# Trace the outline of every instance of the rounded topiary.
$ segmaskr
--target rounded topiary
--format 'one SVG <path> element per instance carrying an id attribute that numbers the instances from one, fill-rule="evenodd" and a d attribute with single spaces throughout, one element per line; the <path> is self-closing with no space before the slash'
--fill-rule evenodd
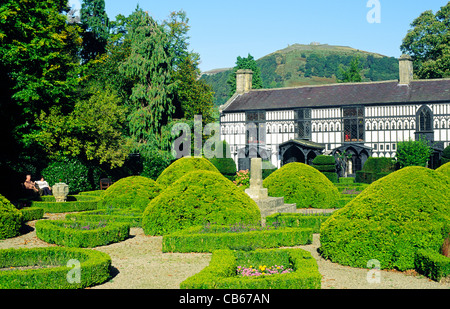
<path id="1" fill-rule="evenodd" d="M 150 201 L 158 195 L 162 189 L 155 181 L 149 178 L 141 176 L 131 176 L 129 177 L 123 178 L 111 185 L 103 194 L 103 198 L 99 208 L 103 209 L 108 208 L 122 208 L 120 209 L 128 208 L 139 209 L 144 211 Z"/>
<path id="2" fill-rule="evenodd" d="M 202 170 L 215 172 L 220 173 L 218 169 L 206 158 L 190 157 L 184 157 L 177 160 L 164 170 L 161 174 L 157 179 L 157 183 L 163 187 L 167 187 L 171 185 L 188 173 L 194 171 Z"/>
<path id="3" fill-rule="evenodd" d="M 21 212 L 4 197 L 0 194 L 0 239 L 4 239 L 14 237 L 20 234 L 19 230 L 21 226 L 22 222 L 22 218 L 23 216 Z"/>
<path id="4" fill-rule="evenodd" d="M 335 183 L 339 182 L 338 181 L 338 176 L 336 172 L 336 161 L 334 157 L 332 156 L 322 155 L 318 155 L 320 156 L 316 156 L 312 162 L 312 166 L 322 173 L 331 181 Z"/>
<path id="5" fill-rule="evenodd" d="M 334 208 L 340 196 L 338 190 L 326 176 L 314 168 L 302 163 L 289 163 L 274 172 L 263 181 L 263 186 L 268 189 L 269 196 L 278 197 L 284 197 L 285 203 L 296 203 L 298 208 Z"/>
<path id="6" fill-rule="evenodd" d="M 447 163 L 443 165 L 437 169 L 435 170 L 438 172 L 442 173 L 447 176 L 450 177 L 450 162 L 448 163 Z"/>
<path id="7" fill-rule="evenodd" d="M 243 223 L 244 224 L 258 224 L 261 218 L 259 209 L 257 205 L 246 193 L 241 190 L 219 173 L 208 171 L 195 171 L 187 174 L 180 179 L 164 191 L 150 203 L 143 215 L 142 226 L 146 235 L 164 235 L 171 232 L 194 226 L 208 223 L 225 224 Z"/>
<path id="8" fill-rule="evenodd" d="M 366 268 L 370 260 L 379 260 L 382 269 L 394 269 L 405 270 L 414 268 L 414 259 L 417 249 L 430 249 L 438 252 L 448 234 L 450 226 L 450 179 L 432 170 L 421 167 L 407 167 L 382 178 L 372 184 L 343 208 L 334 213 L 321 227 L 321 245 L 320 249 L 322 256 L 340 264 L 355 267 Z"/>

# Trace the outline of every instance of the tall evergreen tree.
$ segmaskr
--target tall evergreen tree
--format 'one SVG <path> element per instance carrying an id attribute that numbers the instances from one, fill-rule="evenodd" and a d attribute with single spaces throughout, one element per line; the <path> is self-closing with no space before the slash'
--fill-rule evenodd
<path id="1" fill-rule="evenodd" d="M 236 64 L 229 76 L 227 82 L 230 87 L 229 97 L 233 96 L 236 91 L 236 74 L 237 70 L 244 69 L 249 69 L 253 71 L 252 88 L 255 89 L 259 89 L 263 88 L 263 85 L 261 77 L 261 73 L 260 69 L 255 60 L 249 53 L 247 58 L 243 58 L 239 56 L 237 58 Z"/>
<path id="2" fill-rule="evenodd" d="M 173 95 L 176 86 L 172 77 L 172 61 L 173 57 L 170 46 L 168 36 L 163 27 L 157 24 L 149 14 L 138 7 L 132 15 L 131 21 L 127 27 L 128 33 L 126 39 L 130 41 L 130 55 L 120 66 L 120 72 L 126 75 L 135 81 L 130 98 L 131 104 L 128 118 L 130 133 L 139 143 L 146 143 L 153 139 L 155 134 L 160 134 L 162 126 L 168 123 L 171 119 L 172 115 L 175 111 L 175 107 L 172 103 Z"/>
<path id="3" fill-rule="evenodd" d="M 359 58 L 356 57 L 351 61 L 350 66 L 346 71 L 341 68 L 340 67 L 342 78 L 341 80 L 338 80 L 338 82 L 343 83 L 353 83 L 360 82 L 362 81 L 361 72 L 362 68 L 361 67 Z"/>
<path id="4" fill-rule="evenodd" d="M 105 0 L 84 0 L 82 6 L 80 19 L 82 27 L 84 31 L 82 35 L 83 37 L 83 41 L 82 58 L 85 63 L 106 52 L 106 46 L 109 34 L 109 20 L 105 10 Z"/>

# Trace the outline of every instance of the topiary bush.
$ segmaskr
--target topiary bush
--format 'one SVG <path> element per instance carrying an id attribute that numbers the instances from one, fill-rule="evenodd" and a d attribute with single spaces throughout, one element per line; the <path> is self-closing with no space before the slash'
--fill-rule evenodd
<path id="1" fill-rule="evenodd" d="M 269 196 L 278 197 L 284 197 L 285 203 L 296 203 L 297 208 L 335 208 L 336 204 L 340 197 L 338 190 L 328 178 L 316 169 L 305 164 L 301 163 L 289 163 L 280 168 L 263 181 L 263 186 L 268 189 Z"/>
<path id="2" fill-rule="evenodd" d="M 441 163 L 443 165 L 450 162 L 450 145 L 448 146 L 447 146 L 444 150 L 442 154 Z"/>
<path id="3" fill-rule="evenodd" d="M 174 183 L 189 172 L 202 170 L 207 171 L 212 171 L 218 173 L 220 173 L 218 169 L 208 160 L 206 158 L 188 157 L 184 157 L 177 160 L 164 170 L 161 174 L 157 179 L 157 182 L 161 187 L 166 188 Z"/>
<path id="4" fill-rule="evenodd" d="M 324 174 L 328 179 L 334 183 L 337 183 L 338 179 L 338 177 L 336 171 L 336 161 L 334 157 L 333 156 L 319 155 L 320 156 L 316 156 L 312 162 L 313 163 L 312 167 L 316 168 L 316 169 Z"/>
<path id="5" fill-rule="evenodd" d="M 1 195 L 0 196 L 0 239 L 4 239 L 14 237 L 19 235 L 23 217 L 22 213 L 11 204 L 10 201 Z"/>
<path id="6" fill-rule="evenodd" d="M 369 184 L 395 171 L 395 163 L 393 159 L 382 157 L 379 158 L 369 157 L 365 163 L 362 170 L 356 172 L 356 182 L 367 183 Z"/>
<path id="7" fill-rule="evenodd" d="M 450 177 L 450 162 L 448 163 L 447 163 L 443 165 L 437 169 L 435 170 L 438 172 L 442 173 L 447 176 Z"/>
<path id="8" fill-rule="evenodd" d="M 241 190 L 219 173 L 208 171 L 196 171 L 185 175 L 150 202 L 143 215 L 142 225 L 146 235 L 163 235 L 193 226 L 207 223 L 224 224 L 224 225 L 236 223 L 257 224 L 261 219 L 260 211 L 257 205 L 246 193 Z"/>
<path id="9" fill-rule="evenodd" d="M 414 268 L 414 257 L 418 249 L 428 249 L 438 252 L 448 234 L 450 227 L 450 179 L 441 176 L 435 171 L 421 167 L 407 167 L 391 174 L 373 183 L 363 191 L 343 208 L 337 211 L 326 221 L 321 225 L 321 244 L 320 251 L 323 257 L 340 264 L 355 267 L 366 268 L 369 260 L 375 259 L 379 261 L 382 269 L 397 269 L 401 271 Z"/>
<path id="10" fill-rule="evenodd" d="M 101 202 L 99 206 L 100 209 L 112 208 L 117 209 L 131 209 L 129 208 L 138 209 L 144 211 L 150 201 L 157 196 L 158 196 L 162 189 L 155 181 L 149 178 L 141 176 L 132 176 L 123 178 L 113 184 L 103 193 Z"/>

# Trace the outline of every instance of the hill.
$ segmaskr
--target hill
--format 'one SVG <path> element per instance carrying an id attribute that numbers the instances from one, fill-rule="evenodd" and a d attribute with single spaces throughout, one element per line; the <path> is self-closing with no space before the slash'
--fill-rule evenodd
<path id="1" fill-rule="evenodd" d="M 261 70 L 261 75 L 264 88 L 295 87 L 295 86 L 316 85 L 335 83 L 341 76 L 341 68 L 345 70 L 349 67 L 351 61 L 356 57 L 360 59 L 363 81 L 371 81 L 394 80 L 398 79 L 398 59 L 392 57 L 388 57 L 375 53 L 367 52 L 344 46 L 336 46 L 325 44 L 312 43 L 308 45 L 297 44 L 291 45 L 284 49 L 276 51 L 261 58 L 256 61 Z M 219 106 L 223 104 L 227 101 L 229 92 L 229 87 L 226 82 L 232 69 L 215 69 L 204 73 L 201 78 L 211 85 L 215 93 L 215 105 Z"/>

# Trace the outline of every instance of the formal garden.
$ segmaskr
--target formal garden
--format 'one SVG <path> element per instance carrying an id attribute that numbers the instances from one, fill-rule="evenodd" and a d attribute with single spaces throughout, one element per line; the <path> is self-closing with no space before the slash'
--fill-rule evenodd
<path id="1" fill-rule="evenodd" d="M 414 166 L 392 171 L 371 183 L 357 183 L 354 178 L 336 178 L 334 183 L 316 167 L 328 158 L 319 158 L 313 167 L 300 163 L 292 163 L 265 173 L 263 184 L 270 196 L 284 197 L 286 202 L 297 204 L 297 212 L 272 214 L 263 218 L 256 202 L 244 192 L 249 185 L 249 172 L 239 171 L 232 182 L 207 158 L 188 157 L 177 160 L 165 169 L 156 180 L 141 176 L 130 176 L 120 179 L 104 190 L 87 191 L 67 196 L 64 202 L 57 202 L 54 196 L 41 196 L 17 207 L 1 196 L 0 245 L 0 288 L 113 288 L 128 275 L 128 287 L 138 286 L 139 278 L 146 275 L 141 265 L 131 261 L 134 254 L 146 256 L 153 269 L 171 267 L 176 263 L 183 265 L 179 275 L 155 275 L 156 282 L 171 281 L 170 288 L 193 289 L 317 289 L 330 287 L 321 271 L 325 264 L 343 268 L 350 273 L 356 270 L 400 274 L 408 280 L 423 280 L 434 287 L 449 287 L 450 263 L 449 251 L 450 215 L 450 162 L 435 170 Z M 368 161 L 365 172 L 384 164 L 381 160 L 372 158 Z M 362 285 L 370 279 L 363 277 L 358 279 Z"/>

